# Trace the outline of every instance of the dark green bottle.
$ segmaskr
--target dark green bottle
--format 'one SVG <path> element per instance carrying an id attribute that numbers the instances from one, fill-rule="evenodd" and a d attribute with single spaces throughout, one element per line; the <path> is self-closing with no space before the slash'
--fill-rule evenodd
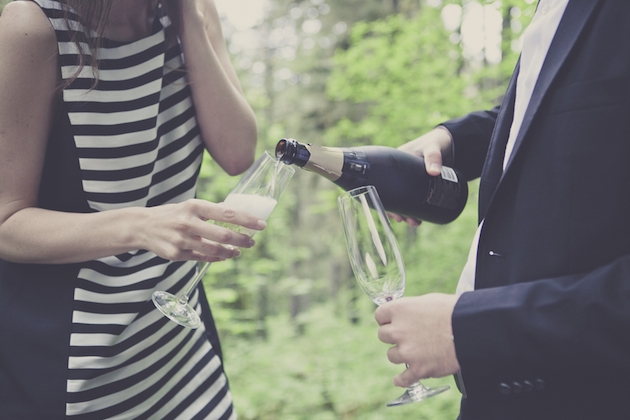
<path id="1" fill-rule="evenodd" d="M 330 180 L 345 190 L 350 190 L 361 186 L 374 185 L 387 211 L 416 219 L 439 224 L 449 223 L 460 215 L 467 201 L 468 189 L 466 180 L 454 169 L 445 166 L 439 176 L 432 176 L 426 173 L 423 158 L 394 148 L 379 146 L 363 146 L 351 148 L 326 147 L 300 143 L 294 139 L 281 139 L 275 149 L 276 158 L 286 164 L 294 164 L 302 168 L 316 173 Z"/>

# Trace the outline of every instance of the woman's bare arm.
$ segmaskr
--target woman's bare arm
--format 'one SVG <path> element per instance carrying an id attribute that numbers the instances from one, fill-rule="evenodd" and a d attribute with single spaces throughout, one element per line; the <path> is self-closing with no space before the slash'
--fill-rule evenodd
<path id="1" fill-rule="evenodd" d="M 220 243 L 249 248 L 253 243 L 248 237 L 205 222 L 210 219 L 228 221 L 256 229 L 265 227 L 253 216 L 227 209 L 223 206 L 199 200 L 190 200 L 184 203 L 148 208 L 132 208 L 87 214 L 57 212 L 38 208 L 37 201 L 48 137 L 58 96 L 57 41 L 50 23 L 36 4 L 24 1 L 11 3 L 6 6 L 0 19 L 0 90 L 0 258 L 10 261 L 26 263 L 68 263 L 84 261 L 140 249 L 148 249 L 167 259 L 216 261 L 237 256 L 239 251 Z"/>
<path id="2" fill-rule="evenodd" d="M 183 46 L 185 59 L 200 128 L 208 151 L 223 169 L 231 175 L 240 174 L 253 163 L 257 138 L 256 118 L 244 95 L 235 71 L 230 61 L 220 26 L 220 20 L 213 0 L 178 0 L 180 9 L 178 27 Z"/>

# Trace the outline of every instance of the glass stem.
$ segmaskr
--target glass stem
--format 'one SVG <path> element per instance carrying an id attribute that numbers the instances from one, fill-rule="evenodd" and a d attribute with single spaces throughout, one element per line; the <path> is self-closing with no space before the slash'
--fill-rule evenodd
<path id="1" fill-rule="evenodd" d="M 205 262 L 184 294 L 181 295 L 178 299 L 178 303 L 182 305 L 186 305 L 189 301 L 190 297 L 203 277 L 208 268 L 210 264 L 209 262 Z"/>
<path id="2" fill-rule="evenodd" d="M 419 381 L 416 382 L 411 384 L 408 388 L 409 389 L 414 389 L 419 388 L 425 391 L 429 389 L 425 386 Z"/>
<path id="3" fill-rule="evenodd" d="M 409 386 L 408 389 L 412 389 L 419 388 L 423 390 L 423 391 L 427 391 L 428 389 L 427 387 L 423 385 L 420 381 L 416 381 Z M 405 363 L 406 368 L 409 368 L 409 365 Z"/>

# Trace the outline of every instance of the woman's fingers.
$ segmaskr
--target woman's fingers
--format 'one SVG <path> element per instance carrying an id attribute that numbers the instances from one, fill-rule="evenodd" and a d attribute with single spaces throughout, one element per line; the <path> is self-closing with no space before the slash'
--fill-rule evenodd
<path id="1" fill-rule="evenodd" d="M 258 231 L 266 228 L 266 223 L 258 218 L 246 212 L 229 208 L 225 205 L 208 202 L 203 200 L 193 199 L 180 204 L 160 206 L 150 209 L 149 217 L 143 219 L 143 241 L 147 244 L 145 249 L 149 249 L 166 259 L 179 261 L 184 260 L 193 260 L 213 262 L 233 258 L 239 256 L 241 251 L 237 248 L 251 248 L 255 243 L 251 236 Z M 227 224 L 220 227 L 217 222 Z"/>

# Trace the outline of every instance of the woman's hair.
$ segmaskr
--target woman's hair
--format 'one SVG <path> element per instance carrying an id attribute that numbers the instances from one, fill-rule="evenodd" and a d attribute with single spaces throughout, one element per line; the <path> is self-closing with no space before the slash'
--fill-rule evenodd
<path id="1" fill-rule="evenodd" d="M 109 18 L 113 0 L 62 0 L 66 5 L 71 6 L 66 8 L 64 19 L 70 26 L 71 8 L 76 12 L 76 16 L 71 17 L 76 20 L 88 31 L 93 31 L 95 36 L 84 39 L 77 30 L 74 34 L 71 41 L 77 46 L 79 57 L 78 69 L 72 77 L 66 82 L 66 86 L 75 80 L 86 65 L 91 66 L 95 79 L 95 84 L 98 83 L 97 61 L 89 57 L 95 57 L 97 51 L 101 44 L 104 32 L 109 22 Z M 162 4 L 173 24 L 178 24 L 178 14 L 177 0 L 162 0 Z M 157 5 L 160 0 L 146 0 L 147 4 L 147 12 L 155 11 Z M 81 45 L 82 42 L 86 42 L 90 55 L 85 52 Z"/>

